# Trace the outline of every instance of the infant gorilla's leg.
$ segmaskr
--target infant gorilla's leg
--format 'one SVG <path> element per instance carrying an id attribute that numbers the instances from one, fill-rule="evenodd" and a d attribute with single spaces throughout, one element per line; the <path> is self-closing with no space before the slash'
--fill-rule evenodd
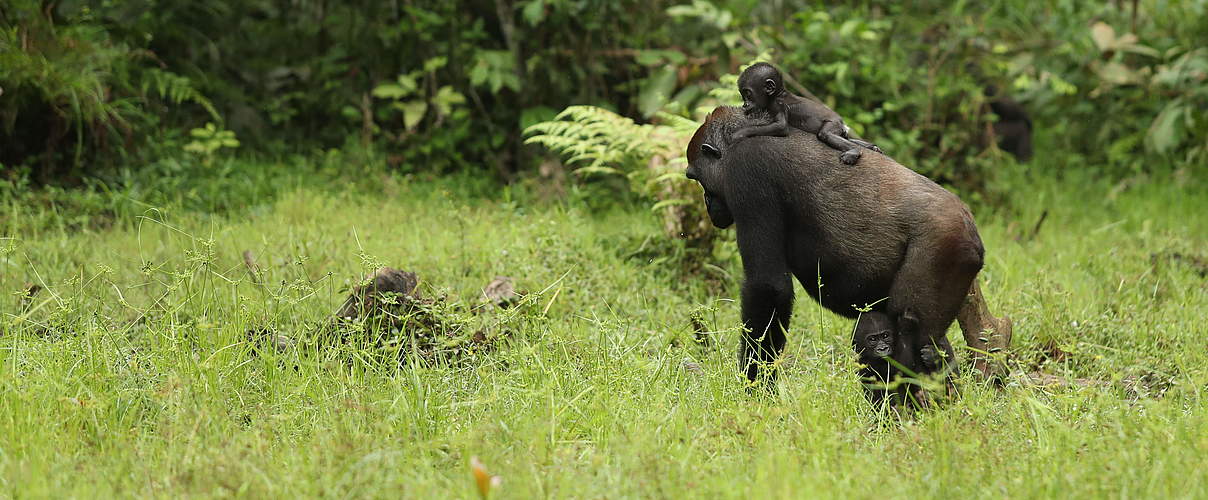
<path id="1" fill-rule="evenodd" d="M 848 139 L 849 140 L 858 146 L 874 151 L 874 152 L 883 153 L 881 149 L 874 144 L 857 138 L 853 138 L 849 136 Z"/>
<path id="2" fill-rule="evenodd" d="M 824 122 L 817 135 L 818 139 L 825 144 L 834 149 L 841 151 L 840 155 L 840 159 L 844 164 L 851 165 L 855 164 L 859 159 L 862 153 L 859 146 L 846 138 L 845 137 L 846 133 L 845 128 L 842 123 L 834 121 Z"/>

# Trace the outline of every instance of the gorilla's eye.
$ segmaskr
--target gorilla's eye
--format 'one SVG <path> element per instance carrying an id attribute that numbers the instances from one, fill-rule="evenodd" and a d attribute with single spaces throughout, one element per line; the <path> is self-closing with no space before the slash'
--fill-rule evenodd
<path id="1" fill-rule="evenodd" d="M 721 158 L 721 152 L 714 146 L 708 143 L 701 144 L 701 151 L 715 158 Z"/>

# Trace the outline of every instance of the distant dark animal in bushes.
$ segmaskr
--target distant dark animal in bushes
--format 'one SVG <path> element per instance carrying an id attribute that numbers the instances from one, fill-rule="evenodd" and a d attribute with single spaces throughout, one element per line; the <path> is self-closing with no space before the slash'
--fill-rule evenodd
<path id="1" fill-rule="evenodd" d="M 1007 96 L 998 94 L 997 89 L 993 86 L 987 86 L 985 93 L 990 98 L 989 107 L 998 119 L 993 125 L 993 130 L 999 149 L 1014 155 L 1019 162 L 1028 162 L 1033 155 L 1032 134 L 1033 125 L 1030 116 L 1027 111 L 1021 104 Z"/>
<path id="2" fill-rule="evenodd" d="M 737 142 L 747 137 L 766 136 L 785 136 L 790 127 L 814 134 L 825 144 L 840 151 L 840 160 L 847 165 L 855 164 L 861 156 L 861 148 L 882 152 L 876 145 L 849 136 L 849 129 L 837 113 L 812 96 L 808 98 L 795 95 L 785 91 L 781 72 L 771 64 L 760 62 L 752 65 L 743 71 L 737 81 L 743 101 L 743 111 L 748 117 L 768 115 L 771 123 L 747 125 L 732 133 L 731 142 Z"/>
<path id="3" fill-rule="evenodd" d="M 710 217 L 718 227 L 736 226 L 738 245 L 746 277 L 742 287 L 742 317 L 744 332 L 740 345 L 740 364 L 749 380 L 756 381 L 763 373 L 774 380 L 775 370 L 764 370 L 782 351 L 793 305 L 793 275 L 816 301 L 836 313 L 853 318 L 859 314 L 855 304 L 874 304 L 873 310 L 898 319 L 908 308 L 917 318 L 917 332 L 901 339 L 913 354 L 928 343 L 943 351 L 942 365 L 956 358 L 945 336 L 983 263 L 984 250 L 969 210 L 957 197 L 926 178 L 879 154 L 868 158 L 860 169 L 836 168 L 835 156 L 815 136 L 791 130 L 785 137 L 754 137 L 731 145 L 732 134 L 751 123 L 736 107 L 720 107 L 713 111 L 689 142 L 687 176 L 702 184 Z M 935 372 L 945 368 L 919 366 L 919 373 Z"/>

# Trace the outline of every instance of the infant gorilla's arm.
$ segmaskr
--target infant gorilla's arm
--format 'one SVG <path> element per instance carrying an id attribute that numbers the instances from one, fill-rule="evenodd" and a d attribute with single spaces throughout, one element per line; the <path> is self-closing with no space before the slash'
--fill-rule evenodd
<path id="1" fill-rule="evenodd" d="M 768 136 L 782 137 L 787 135 L 789 127 L 788 116 L 788 111 L 785 105 L 777 98 L 768 108 L 768 112 L 771 116 L 771 122 L 763 125 L 752 125 L 743 127 L 734 132 L 731 137 L 731 142 L 737 142 L 749 137 Z"/>

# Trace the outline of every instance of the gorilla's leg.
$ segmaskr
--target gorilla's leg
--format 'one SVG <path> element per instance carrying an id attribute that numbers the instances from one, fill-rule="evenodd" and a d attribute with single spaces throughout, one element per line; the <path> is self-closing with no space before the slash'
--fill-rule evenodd
<path id="1" fill-rule="evenodd" d="M 911 244 L 891 287 L 887 308 L 892 317 L 899 317 L 908 307 L 918 318 L 918 331 L 912 343 L 918 351 L 913 352 L 924 358 L 923 348 L 933 349 L 929 355 L 938 366 L 928 367 L 926 361 L 913 368 L 925 374 L 948 370 L 955 365 L 955 354 L 946 337 L 946 332 L 964 302 L 966 293 L 982 264 L 982 251 L 979 241 L 959 228 L 944 234 L 932 234 L 930 238 L 923 238 Z"/>
<path id="2" fill-rule="evenodd" d="M 737 222 L 737 239 L 745 274 L 742 290 L 742 317 L 744 330 L 739 353 L 740 367 L 752 382 L 758 379 L 762 370 L 776 359 L 784 347 L 793 304 L 794 292 L 785 254 L 784 229 L 781 223 L 781 215 L 773 210 L 743 212 L 756 214 L 760 217 Z M 770 381 L 774 381 L 775 370 L 766 373 Z"/>
<path id="3" fill-rule="evenodd" d="M 862 155 L 860 147 L 846 138 L 846 131 L 844 125 L 840 122 L 828 121 L 823 123 L 817 135 L 818 139 L 829 147 L 841 151 L 840 158 L 841 162 L 848 165 L 854 165 Z"/>
<path id="4" fill-rule="evenodd" d="M 745 368 L 748 380 L 755 382 L 763 370 L 768 369 L 765 374 L 771 383 L 775 379 L 776 371 L 769 368 L 779 355 L 786 343 L 786 335 L 793 298 L 791 282 L 787 282 L 787 291 L 777 286 L 769 286 L 762 284 L 751 284 L 748 277 L 748 283 L 744 284 L 742 293 L 743 321 L 744 330 L 740 347 L 740 366 Z"/>
<path id="5" fill-rule="evenodd" d="M 1008 316 L 994 317 L 991 313 L 976 278 L 969 291 L 964 304 L 958 313 L 957 320 L 962 330 L 966 343 L 970 347 L 973 368 L 987 379 L 996 380 L 1007 374 L 1007 366 L 993 358 L 992 354 L 1004 350 L 1009 346 L 1012 335 L 1012 322 Z"/>
<path id="6" fill-rule="evenodd" d="M 883 153 L 883 152 L 879 147 L 872 143 L 856 138 L 850 137 L 850 135 L 847 139 L 858 146 L 874 151 L 874 152 Z"/>

